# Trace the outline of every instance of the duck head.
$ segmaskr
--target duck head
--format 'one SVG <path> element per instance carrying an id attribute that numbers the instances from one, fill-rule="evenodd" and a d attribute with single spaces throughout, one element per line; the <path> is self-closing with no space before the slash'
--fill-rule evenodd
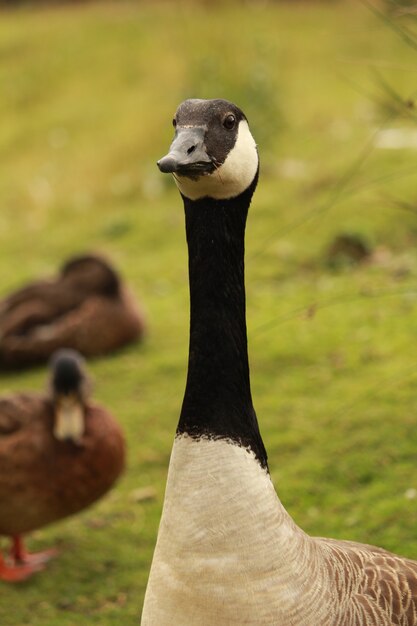
<path id="1" fill-rule="evenodd" d="M 250 186 L 258 172 L 259 160 L 255 141 L 251 133 L 244 113 L 235 105 L 227 100 L 217 99 L 210 100 L 188 99 L 179 105 L 173 120 L 175 135 L 168 154 L 159 160 L 157 164 L 162 173 L 172 173 L 182 195 L 192 200 L 208 197 L 216 199 L 226 199 L 238 196 Z"/>
<path id="2" fill-rule="evenodd" d="M 70 441 L 79 445 L 85 430 L 85 410 L 84 405 L 89 386 L 89 380 L 85 370 L 84 359 L 75 351 L 66 349 L 57 351 L 51 358 L 51 378 L 50 382 L 52 390 L 55 417 L 53 434 L 56 439 L 63 441 Z"/>

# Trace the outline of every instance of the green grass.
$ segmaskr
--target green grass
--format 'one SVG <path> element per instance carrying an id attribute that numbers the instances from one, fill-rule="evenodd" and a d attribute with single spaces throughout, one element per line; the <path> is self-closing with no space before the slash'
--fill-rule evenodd
<path id="1" fill-rule="evenodd" d="M 46 571 L 20 587 L 0 586 L 0 625 L 5 626 L 137 625 L 160 516 L 168 461 L 185 382 L 188 339 L 188 291 L 182 202 L 170 179 L 159 174 L 154 162 L 165 153 L 172 136 L 171 120 L 177 104 L 187 96 L 226 97 L 239 103 L 247 114 L 259 145 L 263 175 L 251 209 L 247 238 L 248 323 L 253 395 L 269 457 L 272 476 L 285 506 L 307 533 L 371 542 L 417 559 L 417 500 L 405 497 L 407 490 L 417 489 L 417 360 L 415 346 L 417 334 L 417 214 L 399 209 L 393 199 L 416 205 L 415 177 L 417 151 L 373 148 L 372 139 L 377 129 L 395 127 L 417 132 L 414 110 L 394 106 L 375 70 L 406 100 L 415 86 L 416 53 L 360 3 L 261 5 L 228 4 L 210 9 L 185 3 L 163 3 L 153 6 L 122 2 L 60 8 L 23 9 L 0 14 L 0 296 L 36 276 L 51 274 L 66 256 L 86 250 L 104 251 L 120 269 L 146 308 L 150 330 L 146 342 L 90 364 L 96 382 L 95 397 L 115 413 L 126 431 L 130 458 L 124 478 L 107 498 L 83 514 L 32 534 L 31 549 L 57 544 L 62 554 Z M 325 249 L 333 237 L 340 232 L 356 232 L 386 251 L 386 262 L 332 271 L 325 262 Z M 43 388 L 46 370 L 0 376 L 2 391 Z M 143 487 L 155 489 L 155 499 L 135 503 L 135 491 Z"/>

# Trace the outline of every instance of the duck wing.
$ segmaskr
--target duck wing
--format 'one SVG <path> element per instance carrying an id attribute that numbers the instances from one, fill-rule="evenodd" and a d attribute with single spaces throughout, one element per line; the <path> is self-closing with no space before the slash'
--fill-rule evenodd
<path id="1" fill-rule="evenodd" d="M 85 299 L 81 305 L 62 314 L 50 322 L 37 325 L 25 334 L 11 334 L 4 336 L 0 342 L 1 360 L 7 366 L 16 367 L 45 360 L 57 349 L 64 346 L 79 351 L 85 356 L 89 356 L 106 353 L 122 346 L 142 336 L 145 326 L 143 315 L 128 294 L 123 291 L 120 298 L 110 298 L 95 296 Z"/>
<path id="2" fill-rule="evenodd" d="M 21 393 L 17 393 L 6 396 L 0 397 L 0 446 L 3 437 L 13 434 L 25 427 L 29 423 L 33 416 L 34 408 L 34 404 L 39 404 L 40 398 L 31 394 Z"/>
<path id="3" fill-rule="evenodd" d="M 0 337 L 28 334 L 31 330 L 40 325 L 48 324 L 69 311 L 79 306 L 87 295 L 76 288 L 70 288 L 64 283 L 42 281 L 33 284 L 12 295 L 0 303 Z"/>

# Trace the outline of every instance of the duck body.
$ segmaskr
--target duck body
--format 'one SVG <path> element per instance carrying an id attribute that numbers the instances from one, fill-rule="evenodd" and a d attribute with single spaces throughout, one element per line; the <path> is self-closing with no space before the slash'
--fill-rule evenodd
<path id="1" fill-rule="evenodd" d="M 125 443 L 122 430 L 108 410 L 88 400 L 89 382 L 81 356 L 73 350 L 62 350 L 52 356 L 50 390 L 46 394 L 18 393 L 0 397 L 0 534 L 9 537 L 12 542 L 10 558 L 5 560 L 0 553 L 0 580 L 11 582 L 24 580 L 40 569 L 55 553 L 54 549 L 33 556 L 24 549 L 22 535 L 83 510 L 104 495 L 113 485 L 124 469 L 125 459 Z"/>
<path id="2" fill-rule="evenodd" d="M 72 440 L 60 441 L 53 435 L 54 407 L 50 397 L 26 393 L 0 398 L 0 534 L 11 536 L 27 533 L 82 510 L 97 500 L 107 492 L 122 472 L 124 466 L 125 446 L 122 431 L 113 418 L 104 408 L 90 402 L 84 406 L 85 431 L 80 441 L 76 445 Z"/>
<path id="3" fill-rule="evenodd" d="M 115 271 L 105 259 L 97 255 L 84 255 L 70 259 L 64 264 L 57 278 L 38 281 L 24 287 L 0 302 L 0 366 L 7 368 L 22 367 L 48 360 L 52 353 L 62 347 L 76 350 L 85 356 L 100 355 L 114 350 L 144 336 L 145 322 L 143 313 Z"/>
<path id="4" fill-rule="evenodd" d="M 266 626 L 417 626 L 417 563 L 372 546 L 308 536 L 293 520 L 284 508 L 271 482 L 266 454 L 251 397 L 245 316 L 244 237 L 247 214 L 258 177 L 258 160 L 255 142 L 250 140 L 246 118 L 238 108 L 226 101 L 188 100 L 180 106 L 175 117 L 176 135 L 169 154 L 158 163 L 163 172 L 173 172 L 184 201 L 189 262 L 191 314 L 187 383 L 169 466 L 164 505 L 142 613 L 142 626 L 228 626 L 235 625 Z M 198 162 L 189 164 L 193 154 Z"/>

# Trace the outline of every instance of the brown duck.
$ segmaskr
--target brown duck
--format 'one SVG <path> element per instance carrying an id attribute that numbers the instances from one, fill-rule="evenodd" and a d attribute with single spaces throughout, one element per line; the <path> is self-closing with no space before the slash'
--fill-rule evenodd
<path id="1" fill-rule="evenodd" d="M 114 270 L 106 260 L 96 255 L 85 255 L 72 258 L 64 264 L 58 276 L 52 279 L 40 280 L 24 287 L 0 302 L 0 365 L 4 367 L 22 367 L 47 360 L 54 351 L 63 347 L 75 349 L 87 357 L 107 353 L 142 337 L 145 331 L 144 316 Z"/>
<path id="2" fill-rule="evenodd" d="M 82 358 L 73 350 L 61 350 L 53 356 L 51 363 L 51 381 L 49 393 L 42 395 L 31 393 L 18 393 L 0 398 L 0 534 L 10 537 L 12 541 L 10 557 L 5 559 L 0 555 L 0 579 L 12 582 L 25 579 L 42 567 L 53 554 L 53 550 L 34 555 L 26 552 L 23 545 L 22 535 L 80 511 L 94 502 L 107 492 L 121 473 L 124 467 L 125 447 L 123 435 L 120 427 L 106 409 L 87 400 L 89 385 Z"/>

